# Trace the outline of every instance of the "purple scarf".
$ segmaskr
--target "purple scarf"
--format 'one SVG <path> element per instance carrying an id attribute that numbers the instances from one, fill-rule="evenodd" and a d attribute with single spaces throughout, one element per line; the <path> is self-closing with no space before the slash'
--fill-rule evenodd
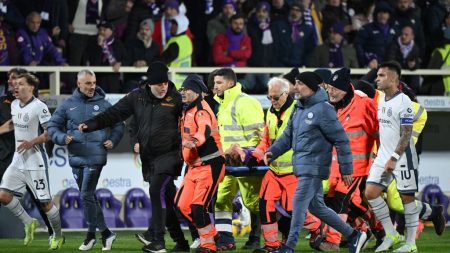
<path id="1" fill-rule="evenodd" d="M 88 24 L 97 24 L 97 20 L 99 19 L 99 10 L 98 12 L 99 2 L 101 0 L 88 0 L 86 6 L 86 14 L 85 23 Z"/>
<path id="2" fill-rule="evenodd" d="M 114 56 L 112 45 L 114 42 L 114 38 L 112 35 L 110 38 L 105 41 L 102 45 L 102 49 L 103 57 L 102 62 L 108 61 L 108 62 L 111 66 L 115 64 L 117 62 Z"/>
<path id="3" fill-rule="evenodd" d="M 153 4 L 147 4 L 147 6 L 149 10 L 154 16 L 158 16 L 161 10 L 156 3 L 151 3 Z M 143 0 L 142 2 L 146 3 L 147 2 Z"/>
<path id="4" fill-rule="evenodd" d="M 240 48 L 240 43 L 243 37 L 244 37 L 244 33 L 242 32 L 238 34 L 236 34 L 230 29 L 232 28 L 228 28 L 226 32 L 226 35 L 229 41 L 229 44 L 228 51 L 237 50 L 241 49 Z"/>
<path id="5" fill-rule="evenodd" d="M 378 23 L 377 22 L 378 26 L 383 34 L 383 35 L 387 36 L 385 35 L 388 35 L 390 27 L 389 24 L 383 24 L 385 25 Z"/>
<path id="6" fill-rule="evenodd" d="M 0 43 L 0 66 L 6 66 L 10 65 L 9 58 L 8 50 L 9 48 L 8 41 L 6 37 L 6 34 L 3 28 L 0 28 L 0 41 L 2 41 L 2 43 Z"/>
<path id="7" fill-rule="evenodd" d="M 332 43 L 330 43 L 329 46 L 329 62 L 328 64 L 330 68 L 339 68 L 344 67 L 343 57 L 341 45 Z"/>
<path id="8" fill-rule="evenodd" d="M 301 27 L 302 21 L 300 20 L 298 21 L 289 21 L 289 22 L 291 25 L 292 29 L 291 38 L 293 43 L 294 43 L 298 42 L 301 38 L 300 34 L 301 32 Z"/>

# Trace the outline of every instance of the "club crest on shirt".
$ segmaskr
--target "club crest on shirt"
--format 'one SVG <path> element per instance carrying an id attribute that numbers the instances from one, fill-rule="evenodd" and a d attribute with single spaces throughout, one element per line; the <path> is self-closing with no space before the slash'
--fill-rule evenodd
<path id="1" fill-rule="evenodd" d="M 28 114 L 29 113 L 25 113 L 24 118 L 23 116 L 23 121 L 26 122 L 28 122 L 30 118 Z"/>
<path id="2" fill-rule="evenodd" d="M 390 117 L 392 116 L 392 108 L 389 108 L 387 112 L 387 116 Z"/>
<path id="3" fill-rule="evenodd" d="M 411 108 L 407 108 L 407 111 L 408 113 L 412 113 L 412 109 Z"/>
<path id="4" fill-rule="evenodd" d="M 99 106 L 98 105 L 94 105 L 93 109 L 96 111 L 100 110 L 99 109 Z"/>

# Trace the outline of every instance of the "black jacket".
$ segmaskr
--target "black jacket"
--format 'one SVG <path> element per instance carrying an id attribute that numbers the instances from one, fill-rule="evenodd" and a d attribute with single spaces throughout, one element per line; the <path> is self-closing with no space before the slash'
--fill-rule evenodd
<path id="1" fill-rule="evenodd" d="M 181 96 L 175 88 L 173 83 L 169 81 L 169 88 L 166 96 L 161 99 L 156 98 L 151 92 L 148 86 L 131 92 L 121 99 L 114 105 L 102 113 L 85 122 L 88 127 L 87 133 L 90 132 L 112 126 L 118 122 L 123 121 L 134 115 L 136 122 L 136 137 L 137 141 L 140 145 L 140 155 L 144 180 L 148 181 L 150 176 L 158 174 L 167 174 L 175 176 L 180 175 L 182 166 L 181 151 L 181 134 L 180 136 L 178 125 L 182 110 L 182 105 Z"/>

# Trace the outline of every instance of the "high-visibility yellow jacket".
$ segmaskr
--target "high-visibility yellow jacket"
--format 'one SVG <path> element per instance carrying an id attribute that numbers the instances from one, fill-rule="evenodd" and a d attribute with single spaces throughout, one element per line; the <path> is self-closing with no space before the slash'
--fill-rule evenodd
<path id="1" fill-rule="evenodd" d="M 260 142 L 264 126 L 264 113 L 260 102 L 256 99 L 246 94 L 241 91 L 241 84 L 237 83 L 235 86 L 225 91 L 223 99 L 216 95 L 214 99 L 220 104 L 217 116 L 222 145 L 224 150 L 226 150 L 233 144 L 238 144 L 242 147 L 255 147 Z"/>

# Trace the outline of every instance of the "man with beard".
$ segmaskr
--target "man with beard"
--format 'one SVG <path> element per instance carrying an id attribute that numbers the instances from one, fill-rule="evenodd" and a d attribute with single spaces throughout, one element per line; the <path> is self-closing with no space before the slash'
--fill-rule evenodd
<path id="1" fill-rule="evenodd" d="M 216 66 L 231 67 L 245 67 L 247 64 L 247 60 L 251 57 L 252 51 L 251 38 L 244 33 L 245 19 L 243 15 L 239 14 L 234 14 L 230 19 L 230 26 L 225 33 L 221 33 L 217 35 L 214 41 L 213 46 L 213 61 Z"/>
<path id="2" fill-rule="evenodd" d="M 141 88 L 131 92 L 105 111 L 79 125 L 79 131 L 84 132 L 90 132 L 110 127 L 121 121 L 125 120 L 131 116 L 135 117 L 137 132 L 137 141 L 139 145 L 139 152 L 142 163 L 142 171 L 144 180 L 150 183 L 150 196 L 152 203 L 152 215 L 151 226 L 142 234 L 136 234 L 136 238 L 145 245 L 142 250 L 149 252 L 165 252 L 164 234 L 166 225 L 172 238 L 176 243 L 173 251 L 189 251 L 189 246 L 180 227 L 174 208 L 174 198 L 177 191 L 173 180 L 180 175 L 183 162 L 180 155 L 181 141 L 178 128 L 178 124 L 182 109 L 181 95 L 176 91 L 173 83 L 168 78 L 168 68 L 163 62 L 155 62 L 150 64 L 147 73 L 148 78 L 145 85 Z"/>

